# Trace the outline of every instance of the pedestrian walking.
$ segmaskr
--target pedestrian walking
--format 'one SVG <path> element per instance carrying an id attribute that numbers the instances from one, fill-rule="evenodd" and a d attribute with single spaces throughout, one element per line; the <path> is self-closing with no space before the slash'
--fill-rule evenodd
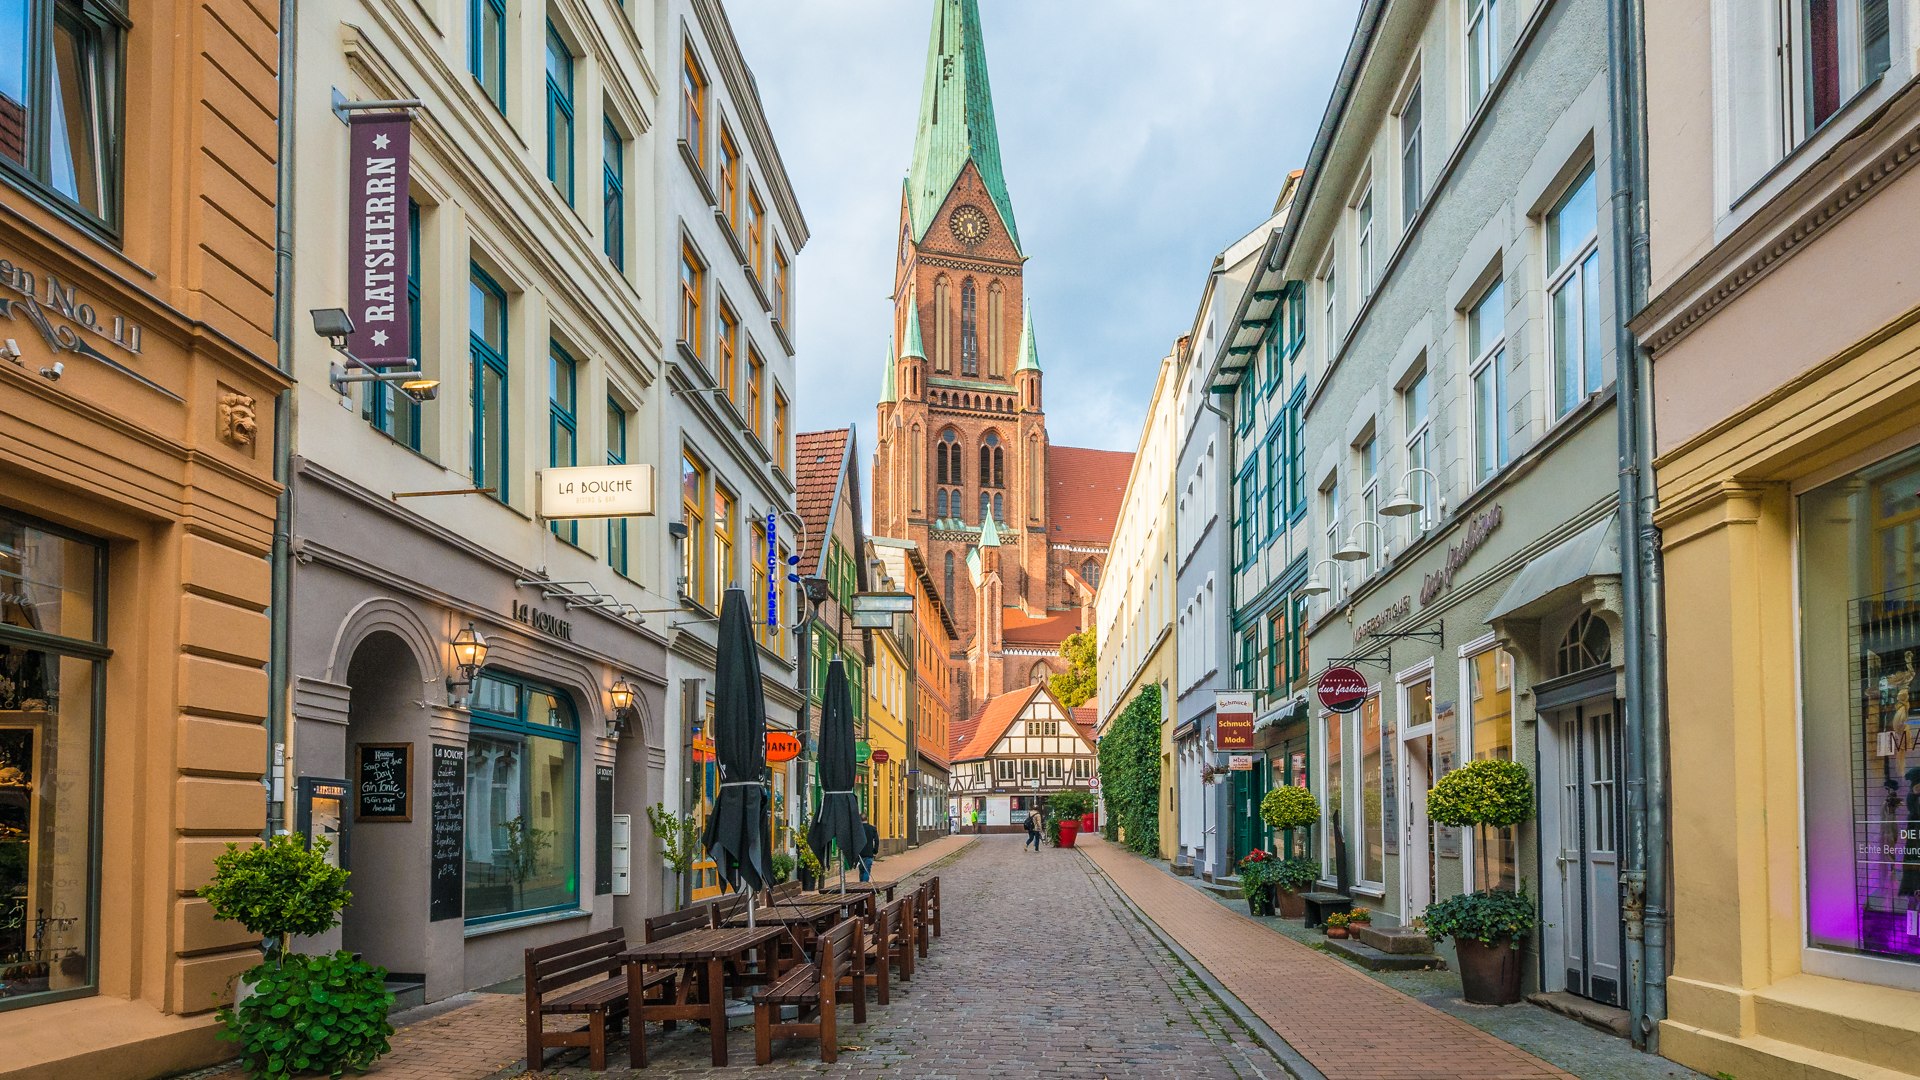
<path id="1" fill-rule="evenodd" d="M 873 862 L 879 847 L 879 840 L 877 829 L 863 815 L 861 821 L 863 836 L 863 843 L 859 855 L 859 881 L 864 882 L 870 881 Z"/>
<path id="2" fill-rule="evenodd" d="M 1027 835 L 1025 844 L 1030 845 L 1036 852 L 1041 850 L 1040 839 L 1041 841 L 1040 821 L 1037 812 L 1029 810 L 1024 822 Z"/>

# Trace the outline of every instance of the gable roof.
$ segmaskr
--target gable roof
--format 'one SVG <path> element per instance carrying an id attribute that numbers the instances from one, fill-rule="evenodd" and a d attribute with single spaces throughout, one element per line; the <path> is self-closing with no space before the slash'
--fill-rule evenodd
<path id="1" fill-rule="evenodd" d="M 1048 515 L 1052 526 L 1049 542 L 1079 541 L 1107 545 L 1111 541 L 1135 454 L 1130 452 L 1054 446 L 1047 450 Z"/>
<path id="2" fill-rule="evenodd" d="M 956 724 L 951 732 L 950 744 L 953 748 L 952 762 L 983 759 L 989 754 L 1013 722 L 1043 688 L 1035 684 L 999 696 L 984 704 L 966 727 L 966 740 L 961 739 L 962 725 Z"/>
<path id="3" fill-rule="evenodd" d="M 803 576 L 816 574 L 825 538 L 831 530 L 833 509 L 838 498 L 852 443 L 852 427 L 796 434 L 796 511 L 806 527 L 799 552 L 798 572 Z"/>
<path id="4" fill-rule="evenodd" d="M 1079 611 L 1049 613 L 1039 616 L 1030 616 L 1020 607 L 1006 607 L 1002 614 L 1002 634 L 1004 642 L 1028 645 L 1057 646 L 1082 628 Z"/>

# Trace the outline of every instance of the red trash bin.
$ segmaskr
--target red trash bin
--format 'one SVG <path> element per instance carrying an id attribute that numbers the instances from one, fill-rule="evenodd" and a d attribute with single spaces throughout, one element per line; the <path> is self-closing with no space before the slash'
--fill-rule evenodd
<path id="1" fill-rule="evenodd" d="M 1082 815 L 1080 819 L 1079 830 L 1082 832 L 1091 834 L 1098 829 L 1096 814 L 1090 812 Z"/>
<path id="2" fill-rule="evenodd" d="M 1078 821 L 1070 818 L 1059 821 L 1059 846 L 1064 848 L 1073 847 L 1080 828 Z"/>

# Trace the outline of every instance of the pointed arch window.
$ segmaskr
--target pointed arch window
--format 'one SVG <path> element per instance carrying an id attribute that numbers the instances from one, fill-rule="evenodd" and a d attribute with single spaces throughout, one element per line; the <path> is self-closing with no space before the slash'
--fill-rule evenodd
<path id="1" fill-rule="evenodd" d="M 951 371 L 951 325 L 949 283 L 945 276 L 937 277 L 934 284 L 934 356 L 936 371 L 944 373 Z"/>
<path id="2" fill-rule="evenodd" d="M 1003 495 L 997 493 L 993 495 L 993 510 L 995 521 L 1005 521 L 1003 501 Z"/>
<path id="3" fill-rule="evenodd" d="M 976 289 L 973 281 L 969 279 L 962 284 L 961 299 L 961 362 L 962 374 L 966 376 L 978 376 L 979 366 L 976 309 Z"/>
<path id="4" fill-rule="evenodd" d="M 963 459 L 956 432 L 951 427 L 942 433 L 936 447 L 936 482 L 942 484 L 957 484 L 962 482 Z"/>
<path id="5" fill-rule="evenodd" d="M 944 558 L 944 578 L 946 602 L 952 604 L 955 587 L 956 565 L 955 555 L 949 551 Z"/>
<path id="6" fill-rule="evenodd" d="M 983 487 L 1004 488 L 1004 451 L 998 434 L 990 431 L 983 439 L 978 455 L 979 471 L 979 484 Z"/>
<path id="7" fill-rule="evenodd" d="M 990 495 L 984 491 L 979 494 L 980 508 L 980 516 L 981 524 L 984 526 L 990 510 Z"/>
<path id="8" fill-rule="evenodd" d="M 1100 567 L 1096 559 L 1088 558 L 1082 564 L 1080 568 L 1080 576 L 1086 581 L 1088 585 L 1097 588 L 1100 576 Z"/>
<path id="9" fill-rule="evenodd" d="M 1036 661 L 1029 673 L 1029 681 L 1031 685 L 1042 685 L 1047 683 L 1051 673 L 1045 661 Z"/>
<path id="10" fill-rule="evenodd" d="M 946 490 L 942 489 L 937 493 L 936 502 L 937 518 L 943 518 L 947 517 L 948 503 Z"/>
<path id="11" fill-rule="evenodd" d="M 986 367 L 989 377 L 998 378 L 1003 374 L 1002 359 L 1004 355 L 1002 326 L 1003 322 L 1004 289 L 999 281 L 995 280 L 988 286 Z"/>

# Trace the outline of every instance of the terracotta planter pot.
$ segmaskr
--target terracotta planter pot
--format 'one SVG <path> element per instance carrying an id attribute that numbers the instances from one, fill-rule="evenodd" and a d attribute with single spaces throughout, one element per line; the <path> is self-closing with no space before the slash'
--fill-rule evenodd
<path id="1" fill-rule="evenodd" d="M 1327 926 L 1325 929 L 1326 936 L 1330 938 L 1341 939 L 1345 939 L 1349 937 L 1349 931 L 1347 927 L 1343 926 Z"/>
<path id="2" fill-rule="evenodd" d="M 1274 891 L 1278 913 L 1283 917 L 1290 918 L 1303 918 L 1305 914 L 1305 902 L 1302 894 L 1294 891 L 1282 889 L 1275 886 Z"/>
<path id="3" fill-rule="evenodd" d="M 1465 1001 L 1476 1004 L 1505 1005 L 1517 1003 L 1521 999 L 1522 958 L 1520 949 L 1513 947 L 1509 940 L 1502 939 L 1492 944 L 1456 939 L 1456 947 Z"/>

